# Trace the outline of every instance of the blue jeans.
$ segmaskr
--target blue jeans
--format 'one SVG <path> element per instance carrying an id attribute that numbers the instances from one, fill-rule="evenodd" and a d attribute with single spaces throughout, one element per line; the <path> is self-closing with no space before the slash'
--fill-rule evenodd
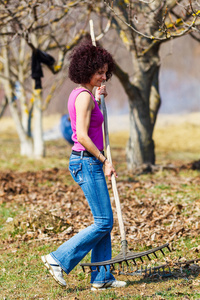
<path id="1" fill-rule="evenodd" d="M 81 261 L 90 250 L 92 250 L 91 257 L 91 262 L 99 262 L 111 259 L 111 239 L 110 235 L 113 225 L 113 215 L 109 195 L 103 170 L 103 165 L 99 160 L 94 157 L 82 157 L 71 154 L 69 165 L 69 169 L 73 178 L 81 187 L 87 200 L 93 215 L 94 223 L 81 231 L 63 244 L 55 251 L 51 253 L 52 256 L 67 274 Z M 116 280 L 110 272 L 110 267 L 107 265 L 107 272 L 102 265 L 100 268 L 100 272 L 96 271 L 91 273 L 91 283 L 103 283 Z"/>

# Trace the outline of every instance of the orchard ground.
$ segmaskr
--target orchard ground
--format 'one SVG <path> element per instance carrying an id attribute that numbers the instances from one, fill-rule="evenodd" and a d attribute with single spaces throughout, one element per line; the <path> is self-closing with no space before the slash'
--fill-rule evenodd
<path id="1" fill-rule="evenodd" d="M 129 247 L 133 251 L 138 252 L 169 242 L 173 252 L 165 251 L 165 257 L 159 255 L 158 259 L 152 258 L 151 262 L 144 260 L 144 266 L 151 267 L 169 262 L 172 267 L 172 276 L 164 277 L 156 275 L 140 276 L 119 276 L 118 279 L 126 280 L 128 284 L 126 288 L 96 292 L 90 291 L 90 275 L 86 273 L 78 266 L 65 278 L 68 284 L 66 290 L 57 285 L 43 266 L 40 256 L 54 250 L 64 241 L 86 226 L 92 223 L 92 216 L 82 193 L 78 186 L 72 180 L 68 170 L 68 162 L 71 146 L 61 138 L 46 142 L 46 157 L 37 161 L 20 157 L 18 140 L 12 120 L 8 118 L 0 119 L 0 170 L 0 204 L 1 218 L 0 222 L 1 234 L 1 262 L 0 291 L 1 299 L 75 299 L 82 300 L 101 299 L 200 299 L 200 263 L 193 263 L 186 268 L 175 267 L 174 262 L 196 259 L 200 257 L 200 174 L 198 168 L 200 141 L 200 117 L 198 113 L 187 115 L 160 115 L 155 128 L 154 138 L 156 146 L 157 170 L 151 174 L 131 174 L 126 168 L 125 146 L 128 139 L 128 116 L 109 116 L 110 142 L 113 162 L 118 172 L 117 184 L 123 213 Z M 120 252 L 120 239 L 115 206 L 111 186 L 108 182 L 115 220 L 112 233 L 113 257 Z M 61 116 L 57 115 L 44 118 L 44 126 L 46 131 L 58 125 Z M 83 261 L 89 261 L 89 254 Z"/>

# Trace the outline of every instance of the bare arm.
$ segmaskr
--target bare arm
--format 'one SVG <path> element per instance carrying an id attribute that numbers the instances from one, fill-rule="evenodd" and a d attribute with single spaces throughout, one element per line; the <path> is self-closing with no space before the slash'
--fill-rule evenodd
<path id="1" fill-rule="evenodd" d="M 111 179 L 111 175 L 114 174 L 117 176 L 116 172 L 112 165 L 106 159 L 106 162 L 105 159 L 104 155 L 100 153 L 99 149 L 97 148 L 88 135 L 88 132 L 90 124 L 91 114 L 94 107 L 94 103 L 89 93 L 87 92 L 81 92 L 76 99 L 75 105 L 76 111 L 76 127 L 77 139 L 80 144 L 88 151 L 102 162 L 103 162 L 105 161 L 105 171 L 105 175 L 108 176 L 109 180 Z"/>
<path id="2" fill-rule="evenodd" d="M 98 148 L 94 145 L 94 144 L 88 135 L 88 132 L 90 124 L 91 114 L 94 107 L 94 103 L 89 93 L 87 92 L 83 92 L 78 95 L 78 96 L 75 103 L 76 111 L 76 130 L 78 142 L 85 148 L 93 155 L 98 158 L 99 152 Z"/>

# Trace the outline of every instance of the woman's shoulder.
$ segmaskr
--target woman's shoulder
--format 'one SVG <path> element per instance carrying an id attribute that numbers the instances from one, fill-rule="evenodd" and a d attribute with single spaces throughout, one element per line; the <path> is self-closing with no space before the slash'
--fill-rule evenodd
<path id="1" fill-rule="evenodd" d="M 94 103 L 92 95 L 86 90 L 83 90 L 83 91 L 79 93 L 76 97 L 76 102 L 75 100 L 76 105 L 78 103 L 81 105 L 88 106 L 88 105 L 90 106 L 91 104 L 94 109 L 94 104 L 92 103 Z"/>
<path id="2" fill-rule="evenodd" d="M 75 107 L 80 106 L 81 108 L 86 107 L 91 107 L 91 109 L 94 109 L 95 107 L 95 103 L 93 102 L 96 102 L 94 97 L 92 93 L 88 90 L 82 87 L 78 87 L 78 88 L 73 89 L 69 97 L 68 104 L 68 106 L 75 105 Z"/>
<path id="3" fill-rule="evenodd" d="M 88 90 L 83 87 L 78 87 L 74 89 L 73 89 L 70 94 L 70 96 L 71 96 L 75 95 L 76 97 L 80 94 L 84 93 L 85 95 L 90 94 L 92 98 L 94 97 L 92 93 Z"/>
<path id="4" fill-rule="evenodd" d="M 76 88 L 74 91 L 74 94 L 75 96 L 80 98 L 85 97 L 89 99 L 89 98 L 93 100 L 94 102 L 95 100 L 95 98 L 93 94 L 88 89 L 81 87 L 80 88 Z"/>

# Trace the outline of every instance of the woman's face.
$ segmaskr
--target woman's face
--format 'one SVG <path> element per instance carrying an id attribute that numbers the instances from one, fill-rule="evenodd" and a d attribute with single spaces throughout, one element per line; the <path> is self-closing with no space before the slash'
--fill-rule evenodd
<path id="1" fill-rule="evenodd" d="M 93 86 L 100 87 L 102 82 L 104 82 L 106 79 L 106 74 L 108 70 L 108 64 L 105 64 L 102 68 L 97 71 L 92 77 L 90 81 L 90 84 Z"/>

